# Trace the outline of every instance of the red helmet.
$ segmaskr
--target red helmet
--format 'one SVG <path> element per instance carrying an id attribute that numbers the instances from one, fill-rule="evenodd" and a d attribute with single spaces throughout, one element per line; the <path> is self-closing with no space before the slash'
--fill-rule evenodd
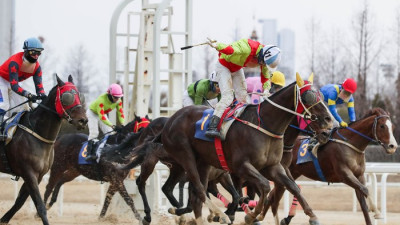
<path id="1" fill-rule="evenodd" d="M 351 78 L 347 78 L 347 80 L 346 78 L 342 85 L 343 89 L 353 94 L 356 90 L 357 89 L 357 85 L 356 81 Z"/>

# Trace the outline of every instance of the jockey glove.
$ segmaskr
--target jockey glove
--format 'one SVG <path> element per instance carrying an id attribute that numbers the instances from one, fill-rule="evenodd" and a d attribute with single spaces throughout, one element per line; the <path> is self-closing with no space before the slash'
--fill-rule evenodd
<path id="1" fill-rule="evenodd" d="M 123 128 L 124 127 L 120 125 L 117 125 L 113 126 L 113 129 L 117 132 L 121 132 Z"/>
<path id="2" fill-rule="evenodd" d="M 345 121 L 341 121 L 340 124 L 341 127 L 348 127 L 348 125 Z"/>
<path id="3" fill-rule="evenodd" d="M 39 100 L 43 100 L 47 98 L 47 95 L 43 93 L 42 93 L 38 95 L 37 98 Z"/>
<path id="4" fill-rule="evenodd" d="M 29 98 L 27 99 L 33 103 L 35 103 L 38 99 L 38 97 L 37 96 L 30 93 L 25 97 Z"/>

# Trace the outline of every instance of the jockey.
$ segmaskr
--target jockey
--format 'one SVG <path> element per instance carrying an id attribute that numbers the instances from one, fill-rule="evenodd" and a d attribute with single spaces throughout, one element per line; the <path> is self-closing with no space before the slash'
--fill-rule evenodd
<path id="1" fill-rule="evenodd" d="M 220 90 L 218 83 L 216 80 L 216 74 L 214 71 L 212 74 L 211 72 L 209 79 L 203 79 L 199 80 L 194 83 L 190 84 L 183 94 L 183 106 L 185 107 L 191 105 L 207 105 L 207 100 L 218 99 L 219 101 L 221 97 Z"/>
<path id="2" fill-rule="evenodd" d="M 99 126 L 104 134 L 109 133 L 114 130 L 118 132 L 121 130 L 121 126 L 117 126 L 112 124 L 106 115 L 114 109 L 117 108 L 117 116 L 120 124 L 124 125 L 124 115 L 122 105 L 121 97 L 123 97 L 123 92 L 121 86 L 118 84 L 111 84 L 108 89 L 107 92 L 101 95 L 94 101 L 90 104 L 89 108 L 86 112 L 88 118 L 89 136 L 89 140 L 87 148 L 88 156 L 87 154 L 86 160 L 95 160 L 97 157 L 95 152 L 94 143 L 99 133 Z"/>
<path id="3" fill-rule="evenodd" d="M 24 52 L 20 52 L 13 55 L 0 66 L 0 76 L 4 79 L 0 79 L 0 124 L 1 124 L 7 111 L 11 107 L 10 102 L 14 102 L 14 105 L 18 105 L 24 101 L 23 97 L 27 98 L 34 103 L 38 99 L 43 99 L 46 97 L 42 82 L 42 71 L 38 59 L 44 49 L 39 39 L 35 38 L 29 38 L 24 41 L 23 48 Z M 24 81 L 30 77 L 33 77 L 37 96 L 32 94 L 28 91 L 23 89 L 19 84 L 19 82 Z M 23 104 L 23 110 L 28 110 L 29 108 L 27 104 Z M 12 115 L 9 112 L 8 115 Z"/>
<path id="4" fill-rule="evenodd" d="M 259 104 L 262 100 L 260 99 L 260 95 L 251 93 L 262 93 L 263 91 L 262 85 L 259 77 L 247 77 L 246 80 L 247 87 L 247 91 L 251 96 L 251 104 Z M 272 73 L 271 78 L 271 85 L 270 94 L 272 94 L 278 91 L 284 87 L 285 85 L 285 77 L 283 73 L 279 71 L 276 71 Z"/>
<path id="5" fill-rule="evenodd" d="M 348 77 L 342 84 L 330 84 L 323 86 L 320 90 L 324 96 L 325 101 L 328 103 L 328 107 L 330 111 L 341 127 L 347 127 L 348 125 L 338 114 L 336 109 L 336 105 L 339 104 L 347 103 L 348 110 L 348 114 L 350 119 L 350 122 L 354 122 L 356 119 L 354 107 L 354 99 L 352 95 L 357 89 L 357 85 L 356 81 Z"/>
<path id="6" fill-rule="evenodd" d="M 249 39 L 242 39 L 228 45 L 221 43 L 217 43 L 215 44 L 210 40 L 208 44 L 219 52 L 219 60 L 216 66 L 216 78 L 219 84 L 221 91 L 221 99 L 217 104 L 208 128 L 205 134 L 208 137 L 220 137 L 217 127 L 224 111 L 232 102 L 234 98 L 234 92 L 238 101 L 244 103 L 249 103 L 250 101 L 246 91 L 247 91 L 244 73 L 242 67 L 254 67 L 259 66 L 261 70 L 261 83 L 262 81 L 265 96 L 269 96 L 269 89 L 271 88 L 270 79 L 270 70 L 275 69 L 279 63 L 281 57 L 279 48 L 272 45 L 263 45 L 256 41 Z"/>

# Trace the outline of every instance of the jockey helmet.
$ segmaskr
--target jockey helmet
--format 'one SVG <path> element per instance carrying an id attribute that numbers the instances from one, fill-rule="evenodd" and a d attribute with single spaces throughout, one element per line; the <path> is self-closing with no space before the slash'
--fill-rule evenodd
<path id="1" fill-rule="evenodd" d="M 282 87 L 285 86 L 285 77 L 283 73 L 279 71 L 276 71 L 272 73 L 271 82 L 271 83 L 282 86 Z"/>
<path id="2" fill-rule="evenodd" d="M 107 93 L 114 97 L 123 97 L 123 92 L 121 86 L 118 84 L 115 83 L 110 85 L 107 91 Z"/>
<path id="3" fill-rule="evenodd" d="M 217 75 L 215 71 L 213 71 L 209 76 L 209 80 L 212 82 L 218 82 L 217 79 Z"/>
<path id="4" fill-rule="evenodd" d="M 44 49 L 40 40 L 37 38 L 31 37 L 33 38 L 29 38 L 24 41 L 23 48 L 25 51 L 30 50 L 40 51 L 44 50 Z"/>
<path id="5" fill-rule="evenodd" d="M 346 78 L 342 85 L 343 89 L 351 93 L 352 94 L 356 91 L 357 87 L 357 84 L 355 80 L 351 78 L 347 78 L 347 80 Z"/>
<path id="6" fill-rule="evenodd" d="M 263 59 L 258 61 L 260 62 L 268 66 L 268 67 L 273 69 L 277 67 L 279 63 L 281 58 L 281 53 L 280 55 L 281 50 L 276 46 L 272 45 L 267 45 L 263 47 L 263 48 L 260 52 L 259 59 Z"/>

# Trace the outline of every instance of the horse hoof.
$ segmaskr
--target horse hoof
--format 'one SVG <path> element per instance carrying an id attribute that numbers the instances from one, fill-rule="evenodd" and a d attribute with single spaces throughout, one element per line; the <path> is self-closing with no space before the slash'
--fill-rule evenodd
<path id="1" fill-rule="evenodd" d="M 147 221 L 144 217 L 144 219 L 142 219 L 142 224 L 145 225 L 150 225 L 151 221 Z"/>
<path id="2" fill-rule="evenodd" d="M 51 206 L 48 202 L 48 204 L 46 204 L 46 210 L 49 210 L 50 209 L 52 205 Z"/>
<path id="3" fill-rule="evenodd" d="M 168 211 L 170 214 L 176 215 L 176 208 L 172 207 L 173 208 L 169 208 Z"/>
<path id="4" fill-rule="evenodd" d="M 246 215 L 245 218 L 245 223 L 248 224 L 252 224 L 255 219 L 252 217 L 248 215 Z"/>
<path id="5" fill-rule="evenodd" d="M 289 225 L 287 224 L 285 219 L 283 219 L 280 221 L 280 225 Z"/>
<path id="6" fill-rule="evenodd" d="M 374 217 L 374 219 L 384 219 L 384 217 L 380 214 L 375 214 Z"/>
<path id="7" fill-rule="evenodd" d="M 318 220 L 310 220 L 309 223 L 311 225 L 321 225 Z"/>
<path id="8" fill-rule="evenodd" d="M 220 221 L 220 217 L 219 216 L 215 216 L 212 218 L 212 222 L 219 222 Z"/>
<path id="9" fill-rule="evenodd" d="M 209 223 L 213 222 L 214 215 L 212 214 L 211 214 L 207 216 L 207 220 Z"/>
<path id="10" fill-rule="evenodd" d="M 253 225 L 261 225 L 261 222 L 259 221 L 255 221 L 254 220 Z"/>
<path id="11" fill-rule="evenodd" d="M 232 225 L 235 218 L 235 216 L 234 215 L 230 215 L 228 216 L 231 222 Z"/>
<path id="12" fill-rule="evenodd" d="M 220 217 L 218 221 L 215 222 L 218 222 L 219 220 L 220 224 L 231 224 L 231 219 L 230 221 L 229 217 L 225 216 L 221 217 Z"/>

